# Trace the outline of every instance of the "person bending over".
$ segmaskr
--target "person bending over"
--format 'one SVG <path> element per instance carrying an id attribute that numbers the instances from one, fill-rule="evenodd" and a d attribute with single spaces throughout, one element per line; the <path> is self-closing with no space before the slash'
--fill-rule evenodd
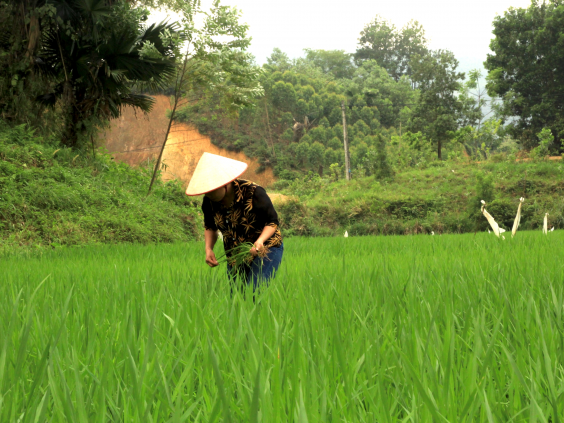
<path id="1" fill-rule="evenodd" d="M 284 248 L 277 213 L 264 188 L 252 182 L 238 177 L 248 168 L 246 163 L 208 153 L 204 153 L 200 159 L 185 193 L 192 196 L 204 194 L 202 209 L 204 216 L 206 262 L 211 268 L 219 265 L 213 250 L 218 238 L 218 230 L 222 235 L 228 263 L 227 270 L 232 282 L 237 274 L 247 284 L 253 283 L 253 290 L 257 289 L 261 282 L 268 283 L 280 266 Z M 232 250 L 245 243 L 254 244 L 250 251 L 252 260 L 245 262 L 237 267 L 230 260 L 233 254 Z"/>

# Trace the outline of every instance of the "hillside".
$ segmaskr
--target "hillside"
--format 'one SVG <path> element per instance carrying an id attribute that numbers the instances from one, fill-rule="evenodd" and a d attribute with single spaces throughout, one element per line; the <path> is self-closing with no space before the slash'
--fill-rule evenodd
<path id="1" fill-rule="evenodd" d="M 12 247 L 79 245 L 97 243 L 145 243 L 186 241 L 196 238 L 200 228 L 198 203 L 186 196 L 177 181 L 158 182 L 152 194 L 146 197 L 150 175 L 148 168 L 133 168 L 124 163 L 116 163 L 110 155 L 98 153 L 94 159 L 90 154 L 76 152 L 66 148 L 58 148 L 53 140 L 39 138 L 23 125 L 12 129 L 0 128 L 0 250 L 6 250 Z"/>
<path id="2" fill-rule="evenodd" d="M 162 95 L 158 95 L 153 109 L 147 114 L 136 112 L 131 108 L 125 108 L 120 118 L 112 121 L 110 127 L 100 134 L 99 144 L 105 147 L 117 161 L 127 163 L 133 166 L 137 166 L 156 159 L 160 150 L 168 124 L 167 111 L 169 107 L 169 97 Z M 163 158 L 164 165 L 163 174 L 163 180 L 178 179 L 184 187 L 187 185 L 199 159 L 204 152 L 216 154 L 238 160 L 247 162 L 250 166 L 243 176 L 266 187 L 272 184 L 275 180 L 272 169 L 268 168 L 258 172 L 260 165 L 256 159 L 251 159 L 241 152 L 230 151 L 219 147 L 213 144 L 209 136 L 202 135 L 195 128 L 183 123 L 175 123 L 169 135 Z"/>
<path id="3" fill-rule="evenodd" d="M 545 213 L 549 213 L 549 227 L 564 228 L 564 164 L 560 161 L 481 163 L 464 164 L 447 161 L 422 170 L 410 169 L 397 175 L 392 179 L 377 180 L 373 177 L 360 178 L 349 182 L 343 181 L 333 182 L 315 177 L 309 180 L 297 181 L 279 189 L 291 198 L 278 207 L 286 235 L 328 236 L 342 235 L 346 229 L 350 235 L 390 234 L 453 233 L 483 231 L 487 230 L 487 222 L 480 212 L 480 199 L 488 201 L 487 209 L 501 226 L 508 230 L 512 227 L 520 196 L 524 197 L 520 230 L 541 229 Z"/>
<path id="4" fill-rule="evenodd" d="M 268 189 L 277 206 L 284 236 L 341 236 L 346 229 L 351 236 L 432 233 L 455 233 L 487 230 L 486 222 L 479 212 L 481 198 L 488 202 L 487 209 L 505 229 L 511 229 L 519 197 L 526 197 L 522 213 L 522 230 L 541 228 L 544 213 L 549 213 L 549 227 L 564 228 L 564 165 L 561 161 L 461 163 L 446 161 L 436 162 L 424 169 L 408 169 L 389 178 L 379 179 L 373 176 L 335 182 L 312 173 L 307 177 L 293 181 L 280 180 Z M 0 130 L 0 249 L 4 251 L 14 247 L 77 245 L 97 243 L 145 243 L 185 241 L 201 238 L 200 198 L 185 197 L 180 181 L 158 182 L 152 195 L 145 197 L 150 175 L 148 168 L 141 166 L 134 168 L 125 163 L 117 163 L 110 155 L 97 153 L 95 160 L 88 154 L 57 148 L 52 140 L 39 138 L 23 126 Z"/>

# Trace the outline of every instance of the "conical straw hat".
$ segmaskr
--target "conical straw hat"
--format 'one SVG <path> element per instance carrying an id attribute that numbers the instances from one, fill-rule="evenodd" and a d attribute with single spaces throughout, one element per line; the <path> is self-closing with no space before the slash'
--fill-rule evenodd
<path id="1" fill-rule="evenodd" d="M 231 182 L 240 176 L 247 169 L 248 165 L 244 162 L 238 161 L 210 153 L 204 152 L 198 163 L 185 193 L 190 196 L 194 196 L 204 194 L 210 192 Z"/>

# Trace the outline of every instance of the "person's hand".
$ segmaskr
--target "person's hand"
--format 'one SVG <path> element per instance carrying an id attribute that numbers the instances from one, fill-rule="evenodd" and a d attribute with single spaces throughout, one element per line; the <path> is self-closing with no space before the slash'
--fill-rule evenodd
<path id="1" fill-rule="evenodd" d="M 251 254 L 255 257 L 259 254 L 258 253 L 264 246 L 263 242 L 259 240 L 258 240 L 254 243 L 254 247 L 250 249 Z"/>
<path id="2" fill-rule="evenodd" d="M 215 253 L 211 249 L 207 249 L 206 252 L 206 258 L 205 260 L 207 264 L 211 267 L 215 267 L 218 266 L 218 263 L 216 259 Z"/>

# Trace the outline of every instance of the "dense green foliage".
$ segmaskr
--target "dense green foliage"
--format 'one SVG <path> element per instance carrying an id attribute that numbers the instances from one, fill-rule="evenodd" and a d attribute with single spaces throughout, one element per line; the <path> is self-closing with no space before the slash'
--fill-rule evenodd
<path id="1" fill-rule="evenodd" d="M 513 136 L 521 140 L 525 147 L 532 148 L 538 144 L 537 134 L 544 128 L 550 128 L 556 141 L 551 147 L 553 154 L 562 150 L 561 143 L 564 139 L 564 108 L 562 104 L 564 93 L 564 4 L 559 1 L 542 2 L 534 0 L 528 8 L 512 8 L 494 19 L 494 37 L 490 45 L 493 54 L 488 55 L 485 65 L 488 72 L 488 92 L 503 98 L 502 112 L 505 117 L 509 118 L 508 129 Z"/>
<path id="2" fill-rule="evenodd" d="M 564 237 L 560 231 L 543 235 L 539 232 L 519 233 L 515 239 L 499 240 L 489 234 L 287 240 L 284 260 L 279 274 L 268 289 L 252 301 L 252 295 L 230 294 L 224 266 L 211 270 L 204 265 L 202 243 L 150 246 L 103 246 L 61 249 L 35 256 L 12 255 L 0 261 L 0 293 L 4 306 L 0 308 L 0 421 L 118 422 L 123 423 L 151 422 L 345 422 L 561 422 L 564 411 L 562 397 L 564 354 L 561 331 L 564 324 L 564 267 L 555 264 L 564 253 Z"/>
<path id="3" fill-rule="evenodd" d="M 553 154 L 561 153 L 561 108 L 560 104 L 562 21 L 564 6 L 557 3 L 542 4 L 534 2 L 528 9 L 512 9 L 503 16 L 496 18 L 492 54 L 487 59 L 489 100 L 480 86 L 481 71 L 472 69 L 468 83 L 463 83 L 466 75 L 458 70 L 458 62 L 450 51 L 430 51 L 423 27 L 413 20 L 400 30 L 379 15 L 361 30 L 357 51 L 353 54 L 338 50 L 304 50 L 305 57 L 291 60 L 277 48 L 267 60 L 260 81 L 265 90 L 265 96 L 255 101 L 253 108 L 241 111 L 234 119 L 220 107 L 220 94 L 204 90 L 195 91 L 192 103 L 177 116 L 178 120 L 192 124 L 219 146 L 258 158 L 264 166 L 272 167 L 276 175 L 286 179 L 293 179 L 310 171 L 321 174 L 344 164 L 341 105 L 345 101 L 350 140 L 352 170 L 369 173 L 381 136 L 387 145 L 393 143 L 393 137 L 406 134 L 409 141 L 417 133 L 421 140 L 415 149 L 404 138 L 403 149 L 397 154 L 420 155 L 421 145 L 433 145 L 439 161 L 453 154 L 486 159 L 493 153 L 515 154 L 519 149 L 530 150 L 539 144 L 539 134 L 547 127 L 553 132 L 554 140 L 547 151 Z M 486 120 L 484 110 L 487 105 L 494 113 Z"/>
<path id="4" fill-rule="evenodd" d="M 342 116 L 341 103 L 347 101 L 347 124 L 352 168 L 369 167 L 370 155 L 375 154 L 380 137 L 387 139 L 396 134 L 401 124 L 406 125 L 417 94 L 406 78 L 397 82 L 374 61 L 367 61 L 357 68 L 338 66 L 351 59 L 341 52 L 308 51 L 306 58 L 292 63 L 281 51 L 275 51 L 263 69 L 261 80 L 266 95 L 255 103 L 255 107 L 242 110 L 235 121 L 219 107 L 220 96 L 210 92 L 195 94 L 197 100 L 179 112 L 177 119 L 195 125 L 201 133 L 209 135 L 217 145 L 232 150 L 243 151 L 248 157 L 257 157 L 264 166 L 272 166 L 276 174 L 285 179 L 293 179 L 300 171 L 311 170 L 321 173 L 335 163 L 342 165 L 344 161 Z M 336 79 L 333 73 L 339 75 L 353 70 L 351 79 Z"/>
<path id="5" fill-rule="evenodd" d="M 457 72 L 458 61 L 451 52 L 441 50 L 422 56 L 417 56 L 413 64 L 412 81 L 417 84 L 420 94 L 420 99 L 414 111 L 410 124 L 410 128 L 421 131 L 437 145 L 438 160 L 442 160 L 442 145 L 447 143 L 459 126 L 459 120 L 463 106 L 455 93 L 460 89 L 459 81 L 464 78 L 464 74 Z"/>
<path id="6" fill-rule="evenodd" d="M 374 20 L 365 26 L 360 35 L 358 48 L 354 56 L 355 62 L 359 64 L 367 60 L 374 60 L 382 67 L 397 81 L 403 76 L 412 76 L 413 59 L 417 56 L 421 57 L 426 55 L 429 51 L 428 44 L 423 27 L 417 22 L 412 20 L 400 29 L 380 16 L 376 16 Z"/>
<path id="7" fill-rule="evenodd" d="M 400 31 L 379 17 L 363 29 L 358 50 L 354 56 L 339 50 L 332 51 L 305 49 L 305 57 L 293 60 L 276 48 L 264 66 L 260 81 L 264 89 L 264 96 L 255 101 L 252 108 L 243 109 L 235 118 L 221 107 L 221 94 L 210 90 L 194 90 L 192 103 L 177 113 L 176 119 L 193 125 L 202 133 L 209 136 L 216 145 L 230 150 L 243 151 L 247 156 L 258 158 L 262 165 L 272 167 L 275 174 L 283 179 L 293 179 L 308 172 L 340 174 L 344 165 L 343 116 L 341 104 L 344 104 L 353 173 L 389 176 L 394 172 L 380 170 L 385 159 L 383 151 L 392 149 L 397 156 L 411 157 L 415 160 L 403 160 L 403 168 L 417 165 L 420 161 L 432 159 L 428 153 L 433 147 L 439 160 L 443 159 L 442 149 L 447 150 L 445 156 L 466 154 L 480 156 L 479 148 L 493 150 L 501 145 L 502 134 L 497 134 L 499 121 L 483 122 L 483 100 L 472 91 L 477 87 L 478 72 L 473 72 L 471 80 L 465 86 L 461 83 L 465 75 L 457 70 L 458 62 L 452 53 L 445 51 L 429 51 L 422 26 L 413 21 Z"/>
<path id="8" fill-rule="evenodd" d="M 487 221 L 480 213 L 481 199 L 488 203 L 487 209 L 504 230 L 511 230 L 521 195 L 526 198 L 522 210 L 521 229 L 540 230 L 545 213 L 549 213 L 549 227 L 564 228 L 564 164 L 558 161 L 518 162 L 456 163 L 448 162 L 432 162 L 428 168 L 408 170 L 397 174 L 394 179 L 379 179 L 374 176 L 336 182 L 312 176 L 292 182 L 280 181 L 273 187 L 289 195 L 291 199 L 277 207 L 285 235 L 331 236 L 344 234 L 345 230 L 352 235 L 381 234 L 453 233 L 483 231 L 488 229 Z"/>
<path id="9" fill-rule="evenodd" d="M 40 119 L 46 107 L 55 108 L 60 117 L 61 139 L 66 146 L 78 147 L 79 137 L 93 131 L 92 125 L 120 116 L 122 107 L 129 105 L 144 111 L 149 111 L 154 101 L 151 97 L 133 92 L 133 84 L 141 84 L 154 89 L 164 85 L 174 74 L 174 49 L 179 40 L 175 36 L 176 24 L 144 25 L 148 11 L 131 7 L 127 1 L 87 0 L 79 2 L 64 0 L 25 1 L 0 3 L 0 66 L 0 109 L 4 119 L 17 123 L 28 122 L 19 107 L 28 105 L 28 114 L 36 114 L 34 121 Z M 26 104 L 14 99 L 26 99 Z"/>
<path id="10" fill-rule="evenodd" d="M 75 244 L 131 242 L 170 242 L 194 239 L 201 225 L 197 204 L 184 194 L 179 184 L 175 182 L 163 183 L 159 181 L 152 195 L 145 198 L 150 173 L 150 169 L 134 169 L 125 164 L 115 163 L 109 155 L 97 153 L 95 160 L 86 153 L 58 147 L 55 141 L 35 137 L 31 131 L 23 125 L 10 129 L 0 129 L 0 239 L 1 249 L 22 246 L 27 247 L 71 245 Z"/>
<path id="11" fill-rule="evenodd" d="M 371 176 L 362 176 L 357 169 L 351 182 L 342 181 L 340 170 L 332 168 L 331 173 L 322 178 L 313 173 L 293 181 L 280 180 L 267 191 L 288 194 L 291 200 L 277 205 L 284 235 L 339 236 L 347 229 L 352 235 L 466 232 L 486 229 L 486 222 L 479 213 L 481 198 L 489 202 L 488 209 L 506 230 L 511 227 L 519 196 L 526 196 L 521 226 L 526 229 L 537 229 L 541 225 L 544 213 L 548 212 L 551 227 L 564 228 L 564 165 L 559 162 L 539 160 L 530 163 L 494 162 L 483 163 L 431 162 L 422 157 L 395 154 L 403 148 L 395 136 L 397 144 L 388 146 L 387 152 L 378 149 L 372 159 Z M 78 152 L 67 148 L 58 149 L 56 141 L 35 136 L 26 126 L 0 130 L 0 238 L 3 248 L 53 246 L 105 242 L 169 242 L 197 238 L 201 235 L 200 197 L 193 200 L 185 196 L 179 184 L 158 182 L 152 195 L 145 197 L 151 170 L 145 167 L 134 169 L 124 164 L 114 163 L 109 156 L 98 152 L 94 160 L 89 151 Z M 395 173 L 395 169 L 412 166 L 417 167 Z"/>
<path id="12" fill-rule="evenodd" d="M 155 101 L 148 93 L 161 92 L 174 85 L 173 95 L 183 100 L 188 88 L 211 86 L 223 95 L 222 105 L 237 108 L 247 105 L 251 98 L 262 92 L 257 80 L 257 69 L 246 50 L 250 42 L 247 32 L 248 26 L 239 22 L 240 13 L 234 8 L 216 2 L 203 9 L 200 0 L 178 2 L 164 1 L 99 0 L 12 0 L 0 2 L 0 112 L 2 119 L 13 125 L 25 123 L 41 130 L 43 134 L 56 134 L 66 147 L 79 148 L 92 143 L 100 126 L 120 116 L 124 107 L 129 106 L 147 113 Z M 180 21 L 147 25 L 148 15 L 147 5 L 170 6 L 176 11 Z M 203 25 L 193 25 L 196 20 Z"/>

